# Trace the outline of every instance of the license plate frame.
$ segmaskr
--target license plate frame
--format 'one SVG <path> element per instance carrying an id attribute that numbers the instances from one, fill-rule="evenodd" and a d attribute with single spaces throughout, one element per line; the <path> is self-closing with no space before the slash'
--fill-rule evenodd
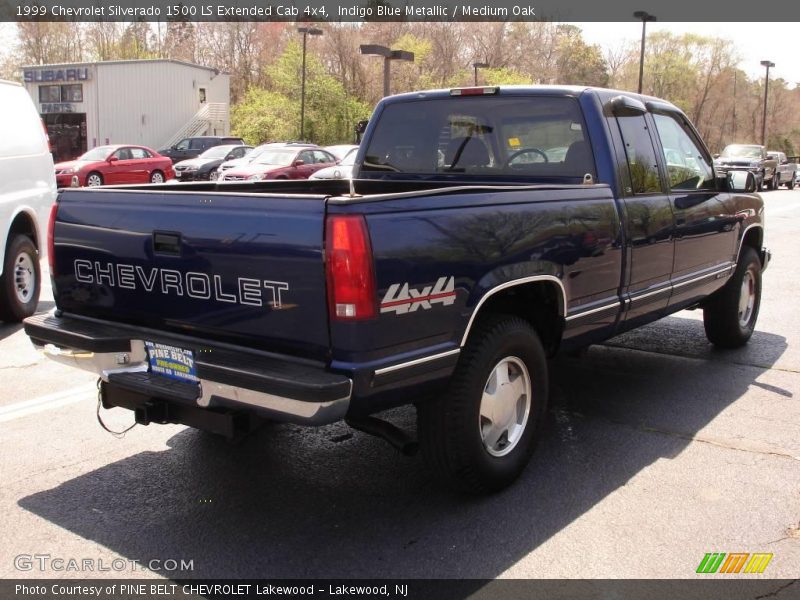
<path id="1" fill-rule="evenodd" d="M 151 341 L 144 341 L 148 359 L 148 369 L 151 373 L 188 383 L 196 383 L 200 380 L 197 376 L 194 352 L 189 349 Z"/>

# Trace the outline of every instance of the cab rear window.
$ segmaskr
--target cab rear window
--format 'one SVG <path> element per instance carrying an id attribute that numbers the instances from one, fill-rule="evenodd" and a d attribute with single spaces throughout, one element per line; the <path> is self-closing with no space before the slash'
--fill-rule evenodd
<path id="1" fill-rule="evenodd" d="M 595 166 L 579 105 L 574 98 L 541 96 L 489 97 L 478 96 L 427 100 L 389 104 L 382 112 L 366 151 L 361 173 L 367 176 L 371 174 L 456 175 L 476 175 L 484 178 L 518 176 L 548 179 L 581 179 L 587 174 L 595 175 Z"/>

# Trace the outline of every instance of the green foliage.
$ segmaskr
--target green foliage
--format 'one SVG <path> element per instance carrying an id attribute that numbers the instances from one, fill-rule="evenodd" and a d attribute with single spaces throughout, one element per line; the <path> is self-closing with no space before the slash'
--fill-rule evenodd
<path id="1" fill-rule="evenodd" d="M 240 103 L 233 108 L 231 118 L 233 132 L 251 143 L 261 143 L 271 140 L 300 139 L 300 113 L 302 62 L 302 48 L 297 42 L 291 42 L 274 64 L 267 68 L 267 77 L 271 84 L 270 89 L 251 88 Z M 358 121 L 369 116 L 370 108 L 362 102 L 347 95 L 341 82 L 329 74 L 317 56 L 309 52 L 306 58 L 305 139 L 324 145 L 350 141 L 353 137 L 353 128 Z"/>
<path id="2" fill-rule="evenodd" d="M 232 134 L 240 136 L 250 145 L 256 145 L 272 141 L 296 139 L 299 125 L 298 105 L 286 96 L 259 88 L 251 88 L 246 94 L 243 100 L 232 108 L 231 115 Z"/>
<path id="3" fill-rule="evenodd" d="M 480 69 L 478 73 L 478 81 L 479 85 L 517 85 L 532 84 L 531 78 L 511 68 L 505 67 L 500 68 L 490 68 Z"/>

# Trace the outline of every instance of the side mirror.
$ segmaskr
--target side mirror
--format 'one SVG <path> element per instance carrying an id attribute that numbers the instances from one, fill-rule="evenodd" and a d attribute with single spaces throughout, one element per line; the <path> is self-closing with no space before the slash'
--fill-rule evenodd
<path id="1" fill-rule="evenodd" d="M 718 159 L 720 156 L 720 154 L 718 153 L 714 154 L 713 157 L 714 159 Z"/>
<path id="2" fill-rule="evenodd" d="M 107 161 L 108 163 L 112 163 L 117 161 L 119 160 L 118 157 L 111 155 L 113 156 L 108 157 Z"/>
<path id="3" fill-rule="evenodd" d="M 304 165 L 305 163 L 302 159 L 298 159 L 293 162 L 293 167 L 299 167 Z"/>
<path id="4" fill-rule="evenodd" d="M 727 189 L 731 192 L 738 192 L 751 193 L 756 191 L 756 183 L 755 176 L 750 171 L 729 171 L 727 174 Z"/>

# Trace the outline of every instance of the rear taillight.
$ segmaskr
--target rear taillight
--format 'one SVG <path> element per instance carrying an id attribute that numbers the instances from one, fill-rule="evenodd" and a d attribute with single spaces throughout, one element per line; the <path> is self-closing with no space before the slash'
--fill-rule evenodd
<path id="1" fill-rule="evenodd" d="M 54 203 L 50 210 L 47 235 L 47 245 L 48 263 L 51 276 L 55 276 L 54 259 L 54 229 L 58 208 L 58 204 Z"/>
<path id="2" fill-rule="evenodd" d="M 376 314 L 376 292 L 371 247 L 365 219 L 360 215 L 336 215 L 328 217 L 326 225 L 326 270 L 328 290 L 328 298 L 331 318 L 335 320 L 359 320 L 373 318 Z"/>

